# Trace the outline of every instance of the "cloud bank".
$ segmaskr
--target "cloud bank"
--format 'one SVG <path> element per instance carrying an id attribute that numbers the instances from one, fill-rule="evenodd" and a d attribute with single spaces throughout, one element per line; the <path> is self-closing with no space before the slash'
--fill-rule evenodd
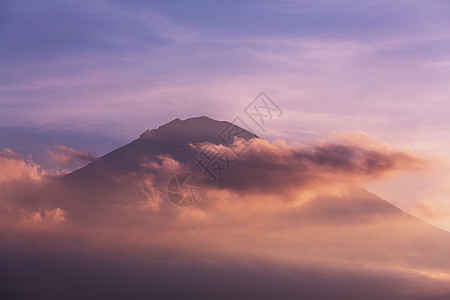
<path id="1" fill-rule="evenodd" d="M 337 183 L 356 184 L 361 184 L 368 181 L 381 179 L 399 171 L 415 171 L 425 168 L 427 164 L 426 160 L 406 151 L 393 150 L 385 143 L 372 139 L 371 143 L 367 142 L 368 136 L 349 136 L 345 139 L 341 139 L 317 141 L 313 144 L 302 146 L 288 146 L 283 140 L 273 143 L 260 139 L 255 139 L 249 143 L 237 141 L 229 147 L 208 143 L 192 146 L 201 152 L 223 153 L 234 162 L 230 168 L 234 171 L 225 174 L 217 183 L 218 187 L 242 192 L 246 191 L 278 194 L 295 189 L 301 189 L 307 186 L 319 186 L 332 185 Z"/>
<path id="2" fill-rule="evenodd" d="M 171 155 L 156 154 L 120 153 L 98 159 L 84 168 L 63 177 L 26 200 L 17 202 L 13 208 L 20 212 L 2 233 L 5 255 L 14 257 L 5 237 L 10 236 L 29 242 L 38 240 L 57 255 L 65 256 L 67 251 L 73 254 L 73 259 L 102 276 L 106 274 L 101 264 L 87 263 L 98 254 L 80 255 L 78 251 L 67 250 L 56 245 L 74 245 L 82 249 L 106 251 L 116 257 L 112 260 L 121 266 L 117 270 L 127 270 L 140 278 L 126 253 L 134 253 L 152 259 L 148 266 L 151 274 L 165 270 L 171 274 L 191 269 L 184 264 L 192 263 L 194 269 L 202 267 L 204 259 L 208 269 L 210 260 L 219 262 L 217 273 L 225 272 L 228 279 L 234 273 L 225 267 L 229 264 L 247 269 L 245 261 L 260 268 L 291 273 L 318 274 L 312 281 L 310 295 L 316 294 L 321 282 L 333 289 L 332 278 L 350 278 L 354 273 L 369 279 L 358 284 L 361 294 L 373 287 L 370 278 L 390 275 L 396 283 L 385 297 L 406 297 L 421 295 L 446 295 L 450 266 L 447 253 L 450 249 L 450 238 L 448 234 L 403 213 L 394 206 L 354 185 L 363 181 L 380 179 L 395 172 L 417 170 L 426 167 L 426 160 L 406 151 L 393 150 L 386 143 L 370 142 L 359 135 L 331 140 L 321 140 L 304 145 L 289 145 L 281 141 L 272 143 L 259 139 L 247 141 L 237 140 L 229 147 L 208 144 L 190 145 L 190 149 L 226 152 L 230 154 L 242 150 L 228 171 L 215 183 L 204 180 L 203 196 L 198 205 L 190 209 L 181 209 L 169 203 L 166 192 L 167 183 L 173 175 L 182 172 L 200 172 L 187 161 L 177 160 Z M 254 276 L 266 276 L 278 282 L 282 275 L 257 271 Z M 9 151 L 3 151 L 3 157 L 24 163 L 20 157 Z M 336 288 L 336 293 L 358 293 L 354 287 L 348 290 Z M 22 256 L 37 250 L 32 247 L 21 250 Z M 289 277 L 291 289 L 298 277 Z M 214 278 L 208 284 L 220 286 Z M 290 290 L 296 295 L 301 295 L 302 291 Z M 427 284 L 417 287 L 416 280 Z M 176 265 L 172 270 L 168 265 L 168 261 Z M 47 260 L 43 257 L 37 257 L 38 262 Z M 206 270 L 194 274 L 209 274 Z M 161 285 L 156 291 L 166 291 Z M 405 285 L 410 293 L 404 294 Z M 179 284 L 186 284 L 186 280 L 180 280 Z M 78 274 L 71 268 L 73 277 Z"/>

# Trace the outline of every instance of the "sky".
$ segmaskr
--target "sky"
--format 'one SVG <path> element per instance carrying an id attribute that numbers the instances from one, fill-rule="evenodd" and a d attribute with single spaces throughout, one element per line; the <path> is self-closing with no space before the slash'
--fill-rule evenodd
<path id="1" fill-rule="evenodd" d="M 61 145 L 98 155 L 102 155 L 136 138 L 147 129 L 155 128 L 173 119 L 205 115 L 215 119 L 232 121 L 262 91 L 266 92 L 283 111 L 282 116 L 269 124 L 267 132 L 255 132 L 268 140 L 283 139 L 290 143 L 302 143 L 308 138 L 326 138 L 344 133 L 373 136 L 394 148 L 412 152 L 430 161 L 428 171 L 403 174 L 389 179 L 364 184 L 368 190 L 442 228 L 450 229 L 450 155 L 450 126 L 448 120 L 450 112 L 450 4 L 446 1 L 244 1 L 109 1 L 5 0 L 0 5 L 0 148 L 8 148 L 41 164 L 51 166 L 47 155 L 55 148 L 61 150 Z"/>

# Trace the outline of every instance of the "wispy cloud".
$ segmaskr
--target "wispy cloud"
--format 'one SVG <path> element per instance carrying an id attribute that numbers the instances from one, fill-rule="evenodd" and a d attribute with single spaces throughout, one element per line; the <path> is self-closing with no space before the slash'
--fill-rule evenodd
<path id="1" fill-rule="evenodd" d="M 63 145 L 53 144 L 54 150 L 48 150 L 49 155 L 54 161 L 63 166 L 66 166 L 76 164 L 85 164 L 90 162 L 98 158 L 94 154 L 88 153 L 68 147 Z"/>

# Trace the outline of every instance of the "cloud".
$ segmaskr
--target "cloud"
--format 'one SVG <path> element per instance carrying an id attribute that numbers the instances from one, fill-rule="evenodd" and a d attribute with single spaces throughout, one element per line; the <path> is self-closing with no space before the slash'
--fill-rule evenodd
<path id="1" fill-rule="evenodd" d="M 51 209 L 47 209 L 39 211 L 35 211 L 30 213 L 26 216 L 24 218 L 26 223 L 38 223 L 45 222 L 58 223 L 64 221 L 66 216 L 67 212 L 57 207 L 58 208 Z"/>
<path id="2" fill-rule="evenodd" d="M 207 143 L 194 146 L 198 151 L 211 151 L 217 153 L 225 153 L 231 161 L 235 160 L 231 167 L 231 171 L 226 173 L 217 181 L 217 187 L 237 191 L 245 191 L 277 194 L 303 188 L 309 185 L 331 185 L 336 183 L 357 184 L 382 178 L 397 171 L 411 171 L 423 169 L 427 164 L 425 160 L 409 152 L 390 149 L 385 143 L 377 143 L 375 139 L 365 134 L 348 135 L 345 140 L 342 133 L 337 140 L 323 140 L 306 146 L 289 146 L 283 141 L 271 143 L 262 139 L 255 139 L 250 142 L 237 141 L 229 147 Z M 366 143 L 370 139 L 372 143 Z M 235 153 L 241 153 L 238 157 Z"/>
<path id="3" fill-rule="evenodd" d="M 411 213 L 425 219 L 425 220 L 433 222 L 434 221 L 448 218 L 450 215 L 450 205 L 445 203 L 435 203 L 425 200 L 421 200 L 416 203 L 411 209 Z"/>
<path id="4" fill-rule="evenodd" d="M 66 212 L 58 208 L 34 209 L 42 205 L 38 203 L 33 207 L 23 204 L 23 200 L 44 187 L 55 180 L 59 175 L 57 171 L 45 170 L 40 166 L 31 160 L 26 160 L 19 154 L 6 147 L 0 154 L 0 224 L 3 226 L 9 226 L 21 224 L 29 224 L 37 222 L 59 222 L 64 220 Z"/>
<path id="5" fill-rule="evenodd" d="M 438 43 L 428 34 L 416 29 L 418 19 L 433 23 L 448 10 L 440 9 L 431 14 L 434 4 L 423 5 L 420 16 L 414 16 L 415 5 L 386 5 L 395 9 L 367 9 L 365 4 L 359 5 L 346 1 L 331 6 L 309 1 L 237 6 L 224 15 L 222 7 L 205 7 L 208 11 L 201 20 L 186 19 L 186 11 L 198 12 L 198 5 L 167 3 L 163 10 L 169 18 L 130 6 L 112 4 L 104 1 L 65 4 L 52 1 L 40 5 L 11 4 L 3 31 L 4 53 L 9 59 L 4 61 L 4 102 L 7 107 L 1 117 L 5 125 L 28 120 L 32 125 L 62 123 L 107 133 L 130 135 L 145 124 L 169 118 L 176 106 L 185 115 L 206 113 L 227 118 L 252 99 L 262 86 L 278 99 L 286 112 L 285 127 L 294 132 L 299 128 L 319 134 L 332 128 L 363 128 L 381 135 L 424 137 L 430 132 L 445 132 L 448 114 L 446 100 L 448 76 L 441 64 L 446 62 L 448 39 Z M 397 214 L 386 214 L 384 202 L 364 194 L 349 195 L 335 185 L 350 185 L 382 178 L 394 172 L 420 169 L 426 163 L 411 153 L 393 150 L 360 135 L 296 147 L 259 141 L 249 145 L 232 167 L 215 185 L 206 184 L 202 201 L 191 210 L 179 210 L 164 200 L 165 185 L 172 175 L 186 166 L 169 156 L 153 157 L 135 169 L 117 170 L 103 160 L 89 168 L 102 170 L 89 177 L 69 176 L 19 206 L 36 221 L 6 234 L 20 236 L 26 230 L 32 237 L 25 238 L 41 243 L 70 243 L 112 251 L 147 254 L 179 261 L 210 257 L 221 261 L 258 259 L 261 265 L 272 262 L 294 265 L 304 259 L 340 269 L 343 264 L 384 267 L 404 270 L 409 279 L 419 274 L 449 274 L 448 246 L 446 237 L 415 223 L 411 224 Z M 19 199 L 48 180 L 38 166 L 5 149 L 1 161 L 0 199 Z M 50 266 L 67 265 L 64 251 L 61 259 L 31 259 L 30 269 L 25 272 L 39 289 L 41 280 L 50 278 L 49 291 L 61 278 L 59 268 L 53 272 L 54 277 L 41 275 Z M 203 290 L 238 277 L 236 285 L 248 293 L 248 276 L 228 275 L 212 283 L 201 276 L 185 289 Z M 85 163 L 90 160 L 77 150 L 62 146 L 49 153 L 60 164 Z M 84 268 L 78 278 L 89 278 L 87 285 L 110 276 L 111 264 L 106 262 L 100 269 Z M 0 256 L 8 265 L 7 277 L 24 267 L 10 264 L 24 259 L 19 255 Z M 418 279 L 413 285 L 395 285 L 391 288 L 399 293 L 432 286 Z M 168 292 L 183 294 L 183 289 L 171 275 L 181 273 L 176 270 L 167 275 Z M 389 38 L 408 27 L 414 40 L 391 42 Z M 110 290 L 116 288 L 131 271 L 117 271 L 117 279 L 103 283 Z M 312 276 L 304 275 L 290 279 L 292 286 L 319 277 L 315 271 Z M 78 259 L 69 260 L 70 268 L 65 270 L 68 279 L 75 275 Z M 259 281 L 251 289 L 269 297 L 264 285 Z M 144 269 L 142 277 L 128 276 L 142 282 L 150 278 Z M 301 201 L 286 201 L 296 193 L 302 193 Z M 373 288 L 362 292 L 358 298 L 374 295 Z M 58 295 L 66 292 L 64 284 L 56 284 Z M 220 101 L 227 104 L 228 112 L 214 105 Z M 95 257 L 83 262 L 89 266 L 98 261 Z M 318 284 L 318 289 L 324 293 L 329 284 Z M 449 26 L 440 26 L 436 34 L 448 36 L 442 29 Z M 180 24 L 188 24 L 202 32 L 198 33 Z M 124 290 L 136 291 L 134 282 Z M 183 278 L 195 279 L 188 270 Z M 43 230 L 35 224 L 50 225 Z M 52 221 L 63 220 L 66 227 Z M 155 279 L 162 278 L 157 268 Z M 76 291 L 90 292 L 77 286 Z M 371 285 L 381 280 L 367 280 Z"/>
<path id="6" fill-rule="evenodd" d="M 446 94 L 447 74 L 440 68 L 422 65 L 431 59 L 435 62 L 448 61 L 435 53 L 428 54 L 419 49 L 446 49 L 445 45 L 434 45 L 435 36 L 413 32 L 412 38 L 390 37 L 392 26 L 375 40 L 372 35 L 353 36 L 355 27 L 340 29 L 352 38 L 298 36 L 299 18 L 290 13 L 307 10 L 318 11 L 331 9 L 352 14 L 356 11 L 366 14 L 365 5 L 344 5 L 353 8 L 349 11 L 340 6 L 311 3 L 282 3 L 256 6 L 274 16 L 271 20 L 282 19 L 283 29 L 275 36 L 257 26 L 258 32 L 247 37 L 241 37 L 243 23 L 231 34 L 224 34 L 202 24 L 197 27 L 190 22 L 184 23 L 186 9 L 197 9 L 192 7 L 155 4 L 138 9 L 133 5 L 98 1 L 94 3 L 83 1 L 77 4 L 48 1 L 44 5 L 31 2 L 25 6 L 35 9 L 24 9 L 24 4 L 11 3 L 5 7 L 10 18 L 5 18 L 5 47 L 13 48 L 10 54 L 21 58 L 16 61 L 5 61 L 5 70 L 10 70 L 5 82 L 5 100 L 13 114 L 5 113 L 1 116 L 5 124 L 16 124 L 25 118 L 33 125 L 52 124 L 67 124 L 78 127 L 86 124 L 92 131 L 130 135 L 151 122 L 155 125 L 160 121 L 176 116 L 169 108 L 176 104 L 184 116 L 207 113 L 216 117 L 230 118 L 243 101 L 250 101 L 263 87 L 282 101 L 283 107 L 295 114 L 305 112 L 300 117 L 292 116 L 307 130 L 316 130 L 325 125 L 327 130 L 338 126 L 350 128 L 356 123 L 389 133 L 421 123 L 438 120 L 445 125 L 446 109 L 430 110 L 446 104 L 427 106 L 427 99 L 441 97 Z M 404 17 L 405 11 L 415 11 L 415 6 L 393 5 L 395 13 Z M 229 13 L 242 13 L 241 8 L 253 14 L 260 14 L 253 6 L 239 5 L 240 9 Z M 47 15 L 48 7 L 65 14 L 65 19 Z M 67 39 L 61 39 L 61 29 L 68 27 L 73 34 Z M 227 101 L 228 110 L 216 110 L 216 101 Z M 397 56 L 380 55 L 379 51 L 398 49 Z M 418 12 L 427 13 L 435 4 L 422 5 Z M 405 56 L 405 49 L 419 52 L 413 59 Z M 377 7 L 382 15 L 388 10 L 380 8 L 391 4 L 384 3 Z M 409 16 L 400 23 L 410 26 Z M 305 30 L 315 32 L 311 26 L 300 26 Z M 408 126 L 391 126 L 393 121 L 403 125 L 409 122 Z M 212 12 L 223 14 L 222 10 L 211 7 Z M 289 27 L 295 34 L 283 35 Z M 389 21 L 398 22 L 398 17 L 390 16 Z M 420 18 L 434 23 L 437 18 Z M 162 41 L 151 38 L 154 34 L 162 37 Z M 34 49 L 31 53 L 22 53 L 23 49 Z M 39 92 L 30 92 L 29 87 L 38 88 Z M 38 60 L 29 59 L 38 52 Z M 102 120 L 101 126 L 97 122 L 100 115 Z M 116 55 L 119 48 L 124 55 Z M 377 22 L 377 27 L 388 24 Z M 64 105 L 60 105 L 60 99 L 64 99 Z M 321 28 L 327 23 L 319 22 Z M 421 102 L 425 107 L 417 107 Z"/>
<path id="7" fill-rule="evenodd" d="M 28 299 L 54 299 L 62 295 L 68 295 L 72 298 L 83 299 L 91 298 L 140 299 L 264 299 L 363 299 L 367 300 L 386 299 L 448 299 L 448 282 L 431 279 L 424 275 L 412 275 L 406 270 L 383 270 L 367 267 L 362 270 L 356 271 L 346 267 L 317 266 L 313 264 L 300 266 L 263 265 L 248 261 L 227 263 L 221 260 L 201 258 L 195 261 L 175 260 L 161 260 L 136 254 L 130 251 L 118 254 L 110 250 L 86 249 L 68 245 L 49 246 L 28 244 L 16 239 L 0 244 L 0 262 L 3 272 L 0 273 L 0 280 L 5 283 L 0 295 L 7 299 L 13 298 Z"/>
<path id="8" fill-rule="evenodd" d="M 10 148 L 6 148 L 2 151 L 0 151 L 0 203 L 8 203 L 23 196 L 40 187 L 45 183 L 47 183 L 49 178 L 45 172 L 40 167 L 32 161 L 26 161 L 20 154 L 13 152 Z"/>
<path id="9" fill-rule="evenodd" d="M 450 267 L 445 233 L 402 213 L 390 204 L 363 190 L 350 187 L 361 180 L 378 179 L 396 171 L 421 169 L 427 161 L 407 152 L 391 149 L 387 144 L 361 133 L 340 135 L 334 139 L 318 141 L 303 145 L 288 145 L 282 141 L 273 142 L 257 139 L 249 143 L 237 139 L 231 147 L 203 144 L 190 146 L 198 150 L 208 146 L 231 154 L 238 150 L 243 150 L 228 172 L 214 184 L 204 182 L 203 197 L 192 209 L 179 209 L 166 200 L 166 184 L 175 173 L 193 171 L 189 164 L 170 155 L 142 153 L 138 149 L 147 149 L 148 144 L 136 142 L 130 152 L 118 152 L 100 159 L 46 187 L 16 207 L 19 211 L 18 218 L 9 223 L 9 234 L 27 240 L 38 240 L 41 244 L 74 245 L 84 250 L 94 248 L 111 253 L 136 253 L 142 263 L 142 257 L 154 257 L 163 262 L 179 263 L 191 261 L 197 268 L 199 259 L 218 261 L 222 271 L 224 265 L 249 262 L 263 268 L 284 267 L 290 273 L 314 262 L 311 268 L 315 272 L 325 267 L 341 271 L 345 265 L 353 275 L 373 272 L 384 275 L 397 271 L 409 278 L 423 277 L 428 282 L 422 291 L 431 292 L 437 274 L 447 280 Z M 11 160 L 24 161 L 13 152 L 5 151 Z M 311 281 L 327 278 L 326 271 L 322 272 Z M 403 289 L 395 285 L 391 292 L 396 293 Z M 297 193 L 303 193 L 300 201 L 288 201 L 298 199 Z M 125 269 L 129 266 L 128 262 L 123 262 Z"/>
<path id="10" fill-rule="evenodd" d="M 50 157 L 57 163 L 63 166 L 88 163 L 98 158 L 94 154 L 85 152 L 78 150 L 62 145 L 53 144 L 54 151 L 48 150 Z"/>
<path id="11" fill-rule="evenodd" d="M 258 202 L 263 210 L 285 205 L 289 202 L 300 205 L 321 197 L 328 197 L 328 200 L 315 202 L 327 207 L 327 202 L 340 203 L 336 199 L 345 198 L 350 187 L 371 181 L 383 179 L 396 172 L 421 170 L 427 166 L 427 161 L 409 152 L 391 149 L 388 143 L 376 139 L 364 133 L 334 133 L 330 140 L 320 140 L 300 145 L 289 145 L 282 140 L 271 142 L 261 139 L 254 139 L 248 142 L 238 139 L 229 147 L 207 143 L 183 146 L 184 152 L 179 161 L 169 154 L 153 154 L 145 152 L 139 152 L 144 145 L 137 144 L 133 151 L 115 153 L 97 160 L 86 167 L 65 176 L 49 187 L 38 192 L 21 204 L 33 212 L 59 208 L 65 211 L 65 219 L 74 222 L 83 222 L 96 223 L 99 213 L 104 222 L 118 221 L 119 219 L 134 218 L 135 213 L 157 213 L 161 216 L 170 216 L 174 213 L 167 205 L 167 184 L 174 175 L 182 173 L 193 173 L 203 180 L 205 201 L 200 204 L 199 217 L 218 212 L 228 214 L 226 204 L 238 210 L 240 206 L 245 207 L 248 201 Z M 201 175 L 203 170 L 194 166 L 187 161 L 192 150 L 205 150 L 224 153 L 232 160 L 229 170 L 214 183 Z M 60 145 L 54 145 L 58 152 L 49 152 L 59 163 L 67 163 L 93 159 L 92 155 Z M 364 216 L 387 212 L 374 201 L 369 203 L 357 214 Z M 313 212 L 322 211 L 322 215 L 316 218 L 333 220 L 333 216 L 327 217 L 326 210 L 311 208 Z M 344 206 L 357 205 L 357 201 L 343 201 Z M 356 214 L 356 212 L 341 210 L 342 214 Z M 117 214 L 117 219 L 108 218 L 113 214 Z M 172 153 L 179 156 L 180 152 L 177 150 Z M 348 220 L 359 219 L 349 216 Z M 15 154 L 7 154 L 15 158 Z"/>
<path id="12" fill-rule="evenodd" d="M 24 204 L 32 211 L 49 210 L 60 208 L 67 212 L 66 219 L 75 222 L 97 223 L 99 213 L 103 222 L 116 222 L 120 219 L 135 218 L 134 213 L 149 213 L 156 214 L 153 219 L 174 215 L 167 199 L 167 185 L 174 175 L 184 173 L 193 173 L 203 179 L 204 193 L 204 201 L 199 206 L 197 217 L 202 218 L 211 214 L 218 213 L 230 216 L 229 206 L 234 210 L 244 209 L 249 201 L 258 204 L 262 210 L 272 210 L 289 202 L 299 205 L 312 201 L 317 204 L 322 203 L 320 207 L 312 207 L 310 211 L 319 219 L 334 222 L 333 211 L 327 210 L 327 202 L 340 203 L 345 207 L 352 205 L 359 205 L 357 201 L 339 201 L 335 199 L 350 198 L 348 191 L 350 187 L 371 181 L 383 179 L 397 172 L 421 170 L 427 166 L 427 161 L 409 152 L 391 149 L 388 143 L 376 139 L 364 133 L 335 133 L 330 140 L 320 140 L 301 145 L 288 145 L 281 140 L 272 143 L 262 139 L 254 139 L 248 142 L 238 139 L 229 147 L 207 143 L 183 146 L 183 158 L 179 161 L 169 154 L 158 154 L 142 153 L 138 143 L 134 151 L 118 152 L 97 160 L 85 168 L 64 177 L 50 188 L 43 190 L 36 194 Z M 231 160 L 230 168 L 215 182 L 210 182 L 208 177 L 202 177 L 202 170 L 188 163 L 190 150 L 206 150 L 210 151 L 226 153 Z M 397 213 L 398 210 L 378 206 L 378 201 L 369 201 L 357 212 L 334 207 L 334 211 L 340 211 L 342 215 L 348 214 L 349 221 L 384 213 Z M 65 151 L 66 156 L 71 158 L 73 151 Z M 321 197 L 329 197 L 323 201 L 313 200 Z M 117 218 L 108 218 L 112 214 L 117 214 Z M 62 146 L 58 146 L 65 150 L 69 148 Z M 172 152 L 176 155 L 181 154 L 177 151 Z"/>
<path id="13" fill-rule="evenodd" d="M 13 152 L 10 148 L 6 148 L 2 151 L 4 152 L 0 151 L 0 182 L 8 182 L 25 179 L 30 180 L 39 180 L 41 175 L 39 170 L 39 166 L 30 161 L 26 162 L 20 154 Z"/>

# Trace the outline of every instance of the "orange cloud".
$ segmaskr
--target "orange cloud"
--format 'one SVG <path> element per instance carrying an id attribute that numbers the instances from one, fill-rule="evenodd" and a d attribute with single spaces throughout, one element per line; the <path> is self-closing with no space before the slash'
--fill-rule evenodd
<path id="1" fill-rule="evenodd" d="M 207 143 L 191 146 L 200 151 L 209 151 L 215 153 L 223 153 L 234 161 L 229 172 L 225 172 L 222 178 L 218 180 L 217 187 L 239 191 L 270 193 L 283 193 L 292 189 L 304 188 L 309 185 L 329 185 L 338 183 L 353 184 L 360 184 L 367 181 L 378 179 L 397 171 L 412 171 L 425 168 L 427 161 L 409 152 L 393 150 L 383 144 L 370 143 L 366 144 L 368 136 L 364 139 L 359 141 L 355 139 L 335 141 L 320 141 L 309 145 L 292 147 L 281 141 L 271 143 L 263 139 L 254 139 L 249 142 L 238 140 L 229 147 Z"/>
<path id="2" fill-rule="evenodd" d="M 197 150 L 205 149 L 224 152 L 235 160 L 230 169 L 215 183 L 204 182 L 203 197 L 192 209 L 180 209 L 169 203 L 166 193 L 167 183 L 175 173 L 196 171 L 185 161 L 177 161 L 173 156 L 135 152 L 115 153 L 113 157 L 102 158 L 46 187 L 23 202 L 18 208 L 21 222 L 12 222 L 16 235 L 25 236 L 24 231 L 47 242 L 69 241 L 74 244 L 120 252 L 131 251 L 174 261 L 193 260 L 204 257 L 226 261 L 241 260 L 264 264 L 293 267 L 312 262 L 339 269 L 344 265 L 366 271 L 374 266 L 381 272 L 390 272 L 400 267 L 408 274 L 431 274 L 435 272 L 447 273 L 450 268 L 446 250 L 450 248 L 450 244 L 442 243 L 446 236 L 430 226 L 402 213 L 398 208 L 354 185 L 362 181 L 377 179 L 396 171 L 416 170 L 426 166 L 426 161 L 408 152 L 393 150 L 386 145 L 375 143 L 359 142 L 356 137 L 350 141 L 339 140 L 321 141 L 309 145 L 290 146 L 281 141 L 271 143 L 258 138 L 248 143 L 238 139 L 229 147 L 208 144 L 192 145 Z M 239 156 L 233 153 L 242 150 Z"/>
<path id="3" fill-rule="evenodd" d="M 36 164 L 32 161 L 25 161 L 21 155 L 12 151 L 11 149 L 6 148 L 2 151 L 0 151 L 0 203 L 11 203 L 39 188 L 44 184 L 48 182 L 48 177 L 45 171 L 42 170 L 39 165 Z"/>
<path id="4" fill-rule="evenodd" d="M 74 164 L 79 164 L 88 163 L 92 161 L 97 158 L 95 155 L 78 150 L 62 145 L 53 144 L 54 151 L 48 150 L 49 155 L 53 160 L 59 164 L 64 166 Z"/>
<path id="5" fill-rule="evenodd" d="M 18 180 L 25 180 L 36 181 L 41 179 L 41 172 L 39 166 L 31 161 L 25 161 L 21 155 L 12 151 L 10 148 L 6 148 L 2 151 L 4 152 L 0 151 L 0 183 L 11 182 Z"/>

